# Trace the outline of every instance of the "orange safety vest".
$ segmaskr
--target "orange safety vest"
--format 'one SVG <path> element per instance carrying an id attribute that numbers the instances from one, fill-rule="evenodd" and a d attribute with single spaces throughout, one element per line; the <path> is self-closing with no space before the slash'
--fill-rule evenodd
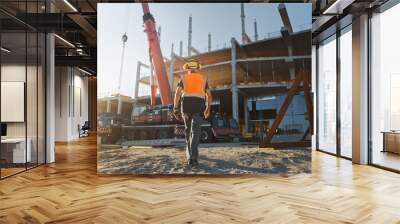
<path id="1" fill-rule="evenodd" d="M 198 73 L 189 73 L 183 76 L 183 92 L 182 96 L 184 97 L 187 96 L 203 98 L 204 100 L 205 96 L 206 79 L 202 74 Z"/>

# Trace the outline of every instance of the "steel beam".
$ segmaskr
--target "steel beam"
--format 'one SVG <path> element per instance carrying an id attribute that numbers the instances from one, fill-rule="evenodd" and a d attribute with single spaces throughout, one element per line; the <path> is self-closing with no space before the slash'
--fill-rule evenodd
<path id="1" fill-rule="evenodd" d="M 67 16 L 83 29 L 88 35 L 90 37 L 93 39 L 96 39 L 97 30 L 87 21 L 87 19 L 80 14 L 70 13 L 71 14 L 67 14 Z"/>
<path id="2" fill-rule="evenodd" d="M 280 124 L 283 119 L 286 112 L 294 96 L 297 92 L 303 79 L 303 72 L 301 72 L 297 75 L 296 79 L 293 80 L 293 84 L 291 88 L 290 88 L 284 101 L 280 108 L 278 113 L 272 125 L 267 134 L 267 136 L 265 140 L 260 143 L 260 148 L 268 147 L 271 143 L 273 137 Z"/>
<path id="3" fill-rule="evenodd" d="M 63 66 L 82 67 L 88 67 L 95 71 L 97 66 L 96 60 L 97 59 L 91 56 L 55 56 L 55 65 L 58 66 Z"/>
<path id="4" fill-rule="evenodd" d="M 282 60 L 280 61 L 290 62 L 293 60 L 310 59 L 311 59 L 311 55 L 305 55 L 303 56 L 291 56 L 271 57 L 262 57 L 252 58 L 238 59 L 237 62 L 245 62 L 262 61 L 277 61 Z"/>
<path id="5" fill-rule="evenodd" d="M 330 6 L 322 13 L 325 15 L 336 15 L 343 14 L 343 11 L 350 5 L 356 1 L 354 0 L 337 0 L 330 4 Z"/>
<path id="6" fill-rule="evenodd" d="M 294 32 L 293 31 L 291 23 L 284 3 L 280 3 L 282 4 L 279 4 L 278 9 L 283 23 L 285 28 L 288 29 L 288 30 L 290 34 Z"/>
<path id="7" fill-rule="evenodd" d="M 311 59 L 311 55 L 302 55 L 300 56 L 294 56 L 290 57 L 286 56 L 272 57 L 260 57 L 252 58 L 236 59 L 236 61 L 237 63 L 242 62 L 269 61 L 282 61 L 289 62 L 293 60 L 300 60 L 307 59 Z M 224 62 L 213 63 L 215 64 L 204 65 L 203 64 L 202 69 L 210 68 L 218 66 L 231 64 L 231 61 L 222 61 Z M 178 70 L 173 72 L 175 73 L 173 74 L 181 74 L 186 72 L 183 70 Z"/>

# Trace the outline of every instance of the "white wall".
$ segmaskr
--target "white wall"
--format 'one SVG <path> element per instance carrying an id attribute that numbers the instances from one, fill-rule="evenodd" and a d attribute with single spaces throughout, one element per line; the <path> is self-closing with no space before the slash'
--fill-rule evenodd
<path id="1" fill-rule="evenodd" d="M 85 75 L 75 68 L 69 67 L 56 67 L 56 80 L 55 87 L 56 85 L 55 98 L 55 139 L 57 141 L 70 141 L 79 138 L 78 125 L 83 125 L 88 119 L 88 78 L 82 75 Z"/>

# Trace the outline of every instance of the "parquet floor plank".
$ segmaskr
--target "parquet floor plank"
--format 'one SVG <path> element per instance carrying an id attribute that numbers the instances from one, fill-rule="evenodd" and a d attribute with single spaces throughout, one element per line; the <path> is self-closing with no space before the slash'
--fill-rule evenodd
<path id="1" fill-rule="evenodd" d="M 313 174 L 301 174 L 287 177 L 280 175 L 259 176 L 215 177 L 194 176 L 184 177 L 138 177 L 126 175 L 116 176 L 96 175 L 96 138 L 90 137 L 67 144 L 58 144 L 56 150 L 56 163 L 42 166 L 10 178 L 0 181 L 0 223 L 174 223 L 375 223 L 400 223 L 400 175 L 372 167 L 355 165 L 348 161 L 318 152 L 313 152 Z"/>

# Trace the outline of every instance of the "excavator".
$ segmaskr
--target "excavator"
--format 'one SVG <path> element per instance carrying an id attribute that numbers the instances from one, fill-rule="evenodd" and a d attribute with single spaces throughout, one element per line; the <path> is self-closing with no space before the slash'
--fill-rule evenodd
<path id="1" fill-rule="evenodd" d="M 169 81 L 160 45 L 159 37 L 156 30 L 155 20 L 150 11 L 148 3 L 142 3 L 144 28 L 148 41 L 151 67 L 150 71 L 151 105 L 140 105 L 136 103 L 133 108 L 130 122 L 106 122 L 102 121 L 103 127 L 108 123 L 110 128 L 103 128 L 102 135 L 105 143 L 113 143 L 134 140 L 146 140 L 183 139 L 184 135 L 184 129 L 183 122 L 175 119 L 172 112 L 173 104 L 172 90 Z M 202 127 L 201 142 L 212 142 L 221 139 L 239 137 L 240 133 L 237 122 L 233 119 L 229 119 L 218 113 L 214 112 L 206 123 Z M 156 87 L 153 75 L 153 68 L 156 78 L 162 105 L 156 105 Z"/>

